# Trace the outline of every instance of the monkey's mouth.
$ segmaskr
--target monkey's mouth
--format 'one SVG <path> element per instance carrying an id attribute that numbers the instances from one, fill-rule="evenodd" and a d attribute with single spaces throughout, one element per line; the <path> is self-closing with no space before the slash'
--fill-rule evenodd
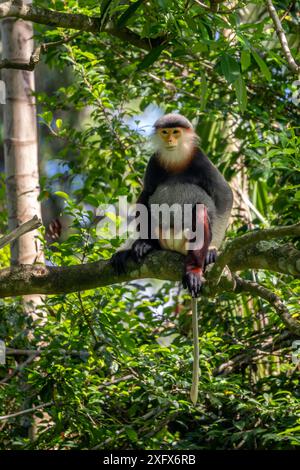
<path id="1" fill-rule="evenodd" d="M 174 150 L 178 147 L 175 145 L 166 145 L 166 149 L 169 150 Z"/>

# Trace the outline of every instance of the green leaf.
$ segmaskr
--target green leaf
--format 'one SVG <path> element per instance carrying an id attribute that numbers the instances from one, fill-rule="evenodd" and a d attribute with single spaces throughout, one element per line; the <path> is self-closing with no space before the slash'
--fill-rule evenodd
<path id="1" fill-rule="evenodd" d="M 70 196 L 66 193 L 62 191 L 57 191 L 54 193 L 55 195 L 67 200 L 70 200 Z"/>
<path id="2" fill-rule="evenodd" d="M 172 1 L 170 0 L 157 0 L 158 5 L 163 9 L 165 10 L 169 10 L 172 5 Z"/>
<path id="3" fill-rule="evenodd" d="M 50 125 L 53 119 L 53 113 L 50 111 L 46 111 L 48 112 L 41 113 L 40 115 L 45 122 L 49 125 Z"/>
<path id="4" fill-rule="evenodd" d="M 265 62 L 259 55 L 256 51 L 252 50 L 252 54 L 260 69 L 266 80 L 271 81 L 271 74 Z"/>
<path id="5" fill-rule="evenodd" d="M 300 190 L 298 191 L 296 191 L 295 195 L 295 199 L 296 199 L 300 200 Z"/>
<path id="6" fill-rule="evenodd" d="M 117 27 L 121 28 L 126 25 L 126 24 L 140 6 L 144 1 L 145 0 L 137 0 L 137 1 L 129 6 L 121 16 L 117 22 Z"/>
<path id="7" fill-rule="evenodd" d="M 239 105 L 240 109 L 242 113 L 246 110 L 247 104 L 247 92 L 246 88 L 245 83 L 242 76 L 240 75 L 233 85 L 235 89 L 236 95 Z"/>
<path id="8" fill-rule="evenodd" d="M 56 126 L 59 130 L 61 128 L 62 124 L 62 119 L 57 119 L 56 122 Z"/>
<path id="9" fill-rule="evenodd" d="M 221 60 L 221 69 L 223 74 L 228 82 L 229 83 L 233 83 L 239 77 L 240 73 L 240 66 L 238 62 L 233 58 L 227 54 L 224 54 Z"/>
<path id="10" fill-rule="evenodd" d="M 126 433 L 130 440 L 134 442 L 138 440 L 138 436 L 136 432 L 137 431 L 135 431 L 130 427 L 126 427 L 125 432 L 126 430 Z"/>
<path id="11" fill-rule="evenodd" d="M 95 207 L 98 207 L 99 206 L 99 202 L 97 198 L 94 195 L 90 194 L 85 197 L 85 202 Z"/>
<path id="12" fill-rule="evenodd" d="M 163 44 L 151 50 L 144 58 L 137 67 L 138 72 L 139 71 L 147 68 L 153 64 L 158 58 L 163 50 L 166 46 L 166 44 Z"/>
<path id="13" fill-rule="evenodd" d="M 249 51 L 247 50 L 242 50 L 241 55 L 241 63 L 242 71 L 244 71 L 248 69 L 251 64 L 251 55 Z"/>
<path id="14" fill-rule="evenodd" d="M 96 55 L 88 51 L 80 51 L 80 54 L 88 59 L 92 61 L 96 59 L 98 58 L 95 56 Z"/>

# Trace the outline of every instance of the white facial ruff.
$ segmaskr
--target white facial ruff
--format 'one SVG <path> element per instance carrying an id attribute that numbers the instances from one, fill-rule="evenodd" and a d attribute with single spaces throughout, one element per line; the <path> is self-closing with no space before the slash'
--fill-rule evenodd
<path id="1" fill-rule="evenodd" d="M 158 134 L 154 134 L 152 138 L 152 142 L 154 147 L 154 150 L 160 154 L 160 159 L 166 167 L 170 166 L 174 166 L 181 165 L 185 160 L 190 159 L 191 153 L 197 142 L 197 136 L 192 132 L 184 132 L 179 140 L 178 145 L 174 148 L 168 149 Z"/>

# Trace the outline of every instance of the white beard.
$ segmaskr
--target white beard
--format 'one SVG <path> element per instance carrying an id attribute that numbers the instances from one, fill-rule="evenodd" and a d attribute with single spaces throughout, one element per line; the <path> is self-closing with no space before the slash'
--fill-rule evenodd
<path id="1" fill-rule="evenodd" d="M 162 140 L 159 135 L 155 134 L 153 135 L 152 139 L 154 150 L 159 153 L 160 159 L 163 163 L 165 167 L 172 166 L 180 165 L 186 160 L 190 158 L 192 150 L 193 150 L 197 142 L 197 136 L 193 133 L 187 133 L 189 132 L 183 134 L 183 135 L 175 148 L 169 149 L 162 143 Z"/>

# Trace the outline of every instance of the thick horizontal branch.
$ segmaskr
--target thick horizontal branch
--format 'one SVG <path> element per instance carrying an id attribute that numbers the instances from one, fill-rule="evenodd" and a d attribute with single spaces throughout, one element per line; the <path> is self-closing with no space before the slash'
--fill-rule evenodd
<path id="1" fill-rule="evenodd" d="M 31 4 L 27 4 L 19 0 L 12 0 L 0 4 L 0 18 L 14 17 L 34 22 L 40 24 L 44 24 L 49 26 L 53 26 L 70 29 L 83 30 L 91 32 L 95 32 L 99 31 L 100 25 L 100 18 L 96 17 L 90 17 L 86 15 L 65 13 L 42 8 Z"/>
<path id="2" fill-rule="evenodd" d="M 101 17 L 92 17 L 85 15 L 60 12 L 35 6 L 30 4 L 26 4 L 19 0 L 12 0 L 0 4 L 0 18 L 6 18 L 10 17 L 23 19 L 32 22 L 61 28 L 78 30 L 98 34 L 105 31 L 112 36 L 116 37 L 137 47 L 146 50 L 150 50 L 166 41 L 166 37 L 150 38 L 142 38 L 137 34 L 126 27 L 118 28 L 112 24 L 108 23 L 106 27 L 101 32 Z"/>
<path id="3" fill-rule="evenodd" d="M 100 261 L 86 264 L 60 267 L 39 265 L 22 265 L 4 269 L 0 271 L 0 298 L 31 294 L 54 294 L 75 292 L 140 279 L 152 278 L 173 281 L 181 281 L 184 257 L 174 252 L 163 251 L 150 253 L 139 266 L 133 262 L 128 263 L 127 273 L 117 276 L 114 272 L 110 261 Z M 279 246 L 270 242 L 261 242 L 254 247 L 236 251 L 229 266 L 233 271 L 240 271 L 254 268 L 271 270 L 287 274 L 300 275 L 300 252 L 291 245 Z M 207 274 L 207 285 L 204 292 L 209 294 L 216 281 L 211 276 L 212 269 Z"/>
<path id="4" fill-rule="evenodd" d="M 33 71 L 35 67 L 35 66 L 37 64 L 30 60 L 28 63 L 24 62 L 25 63 L 19 62 L 12 62 L 6 59 L 5 59 L 1 61 L 0 62 L 0 69 L 11 69 L 22 70 Z"/>
<path id="5" fill-rule="evenodd" d="M 182 255 L 168 251 L 150 253 L 139 266 L 132 261 L 128 263 L 127 273 L 117 276 L 114 271 L 110 261 L 101 261 L 79 265 L 61 267 L 38 265 L 24 265 L 8 268 L 0 271 L 0 297 L 9 297 L 30 294 L 55 294 L 76 292 L 133 280 L 154 278 L 164 280 L 177 281 L 181 280 L 184 259 Z M 263 286 L 248 282 L 231 273 L 228 269 L 224 269 L 217 285 L 214 278 L 210 275 L 214 268 L 213 266 L 206 274 L 206 282 L 203 288 L 203 296 L 214 296 L 219 292 L 225 291 L 239 293 L 249 293 L 254 296 L 259 296 L 268 301 L 291 332 L 300 337 L 300 323 L 291 317 L 286 306 L 277 296 Z M 300 252 L 290 245 L 276 246 L 267 242 L 261 242 L 257 245 L 262 245 L 255 254 L 254 247 L 251 248 L 256 256 L 247 258 L 241 249 L 233 258 L 235 270 L 239 271 L 256 267 L 259 250 L 263 256 L 262 269 L 274 269 L 291 275 L 291 266 L 296 269 L 296 275 L 300 275 Z M 280 261 L 281 255 L 289 250 L 293 253 L 293 264 Z M 267 262 L 270 254 L 270 266 Z M 250 263 L 254 259 L 254 266 Z M 273 261 L 278 258 L 277 264 Z"/>
<path id="6" fill-rule="evenodd" d="M 214 265 L 210 272 L 210 280 L 215 280 L 214 285 L 217 286 L 224 267 L 227 265 L 231 266 L 233 260 L 236 256 L 237 252 L 240 251 L 240 256 L 244 256 L 247 254 L 247 250 L 255 249 L 255 246 L 261 242 L 266 242 L 277 238 L 290 237 L 300 237 L 300 223 L 279 227 L 274 227 L 263 230 L 252 231 L 233 240 L 227 243 L 223 251 L 218 258 L 217 262 Z M 296 263 L 296 275 L 300 274 L 299 260 L 297 258 Z M 268 269 L 266 266 L 262 269 Z"/>
<path id="7" fill-rule="evenodd" d="M 32 219 L 24 223 L 20 226 L 7 235 L 3 236 L 0 240 L 0 249 L 23 235 L 40 227 L 42 224 L 41 220 L 36 216 L 35 215 Z"/>
<path id="8" fill-rule="evenodd" d="M 81 291 L 122 282 L 128 282 L 132 280 L 147 278 L 154 278 L 158 279 L 176 281 L 180 280 L 180 275 L 182 264 L 182 256 L 178 254 L 169 252 L 163 253 L 154 253 L 148 256 L 140 266 L 132 262 L 128 264 L 128 270 L 126 274 L 117 276 L 114 272 L 110 261 L 100 261 L 81 265 L 65 266 L 61 267 L 40 265 L 23 265 L 7 268 L 0 271 L 0 298 L 14 296 L 29 294 L 52 294 L 67 293 Z"/>
<path id="9" fill-rule="evenodd" d="M 274 241 L 262 241 L 254 245 L 250 246 L 245 249 L 241 249 L 234 252 L 231 257 L 229 264 L 230 269 L 235 272 L 247 269 L 264 269 L 289 275 L 300 277 L 300 251 L 295 248 L 291 243 L 280 245 Z"/>

